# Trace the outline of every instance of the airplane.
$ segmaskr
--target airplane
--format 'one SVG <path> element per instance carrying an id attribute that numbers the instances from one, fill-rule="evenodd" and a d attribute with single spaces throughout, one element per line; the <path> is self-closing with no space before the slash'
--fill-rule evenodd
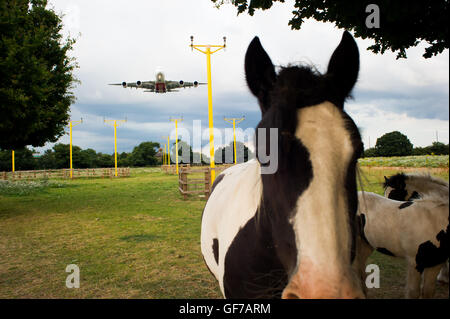
<path id="1" fill-rule="evenodd" d="M 131 83 L 124 82 L 120 83 L 108 84 L 111 85 L 119 85 L 125 88 L 129 87 L 138 89 L 139 88 L 145 89 L 144 92 L 164 93 L 169 92 L 179 92 L 175 89 L 190 87 L 199 87 L 197 86 L 207 84 L 205 83 L 199 83 L 198 81 L 190 82 L 184 82 L 183 80 L 177 81 L 166 81 L 165 77 L 163 72 L 157 72 L 156 77 L 156 81 L 139 81 Z"/>

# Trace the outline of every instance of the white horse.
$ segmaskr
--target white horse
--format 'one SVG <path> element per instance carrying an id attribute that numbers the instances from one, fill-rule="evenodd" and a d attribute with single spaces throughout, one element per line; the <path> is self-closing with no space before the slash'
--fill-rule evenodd
<path id="1" fill-rule="evenodd" d="M 413 173 L 411 174 L 399 173 L 388 178 L 385 176 L 384 188 L 385 190 L 384 195 L 389 198 L 402 201 L 417 199 L 430 194 L 441 197 L 444 200 L 449 198 L 449 183 L 440 178 L 434 177 L 429 174 L 421 174 Z M 440 281 L 444 283 L 449 283 L 449 262 L 447 262 L 442 268 L 437 278 Z"/>
<path id="2" fill-rule="evenodd" d="M 432 195 L 410 201 L 398 201 L 387 198 L 374 193 L 364 192 L 358 192 L 359 204 L 358 213 L 361 229 L 357 255 L 356 266 L 359 270 L 361 279 L 365 279 L 365 267 L 366 261 L 374 249 L 385 254 L 406 259 L 408 264 L 406 294 L 406 298 L 431 298 L 434 294 L 436 278 L 439 271 L 448 258 L 449 222 L 449 201 Z M 423 284 L 421 289 L 421 279 L 423 279 Z"/>

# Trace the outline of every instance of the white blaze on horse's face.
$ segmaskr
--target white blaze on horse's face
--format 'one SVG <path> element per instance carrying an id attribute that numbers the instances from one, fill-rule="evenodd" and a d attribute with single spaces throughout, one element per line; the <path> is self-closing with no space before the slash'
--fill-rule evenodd
<path id="1" fill-rule="evenodd" d="M 325 102 L 318 105 L 303 108 L 298 111 L 298 122 L 295 135 L 309 152 L 313 173 L 313 177 L 309 186 L 301 195 L 297 202 L 296 211 L 291 220 L 295 234 L 298 252 L 296 272 L 292 275 L 290 283 L 283 293 L 284 298 L 315 298 L 320 296 L 325 298 L 358 296 L 358 289 L 348 263 L 351 246 L 341 243 L 351 243 L 351 233 L 348 215 L 349 210 L 345 186 L 347 175 L 347 171 L 355 152 L 351 138 L 346 126 L 348 121 L 341 116 L 341 112 L 333 103 Z"/>

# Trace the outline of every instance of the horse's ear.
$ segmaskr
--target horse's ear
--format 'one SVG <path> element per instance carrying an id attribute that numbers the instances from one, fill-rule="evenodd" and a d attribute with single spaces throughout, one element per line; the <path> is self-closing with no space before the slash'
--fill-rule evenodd
<path id="1" fill-rule="evenodd" d="M 337 88 L 337 93 L 336 91 L 338 102 L 342 104 L 349 95 L 357 80 L 359 69 L 359 51 L 355 40 L 349 32 L 345 31 L 343 35 L 340 43 L 334 52 L 330 59 L 328 67 L 327 74 L 333 82 L 333 86 Z"/>
<path id="2" fill-rule="evenodd" d="M 274 67 L 268 55 L 261 45 L 258 37 L 255 37 L 250 44 L 247 50 L 245 58 L 245 68 L 246 80 L 249 88 L 253 95 L 254 95 L 258 98 L 261 109 L 264 114 L 268 107 L 268 93 L 272 88 L 276 78 L 276 75 Z"/>

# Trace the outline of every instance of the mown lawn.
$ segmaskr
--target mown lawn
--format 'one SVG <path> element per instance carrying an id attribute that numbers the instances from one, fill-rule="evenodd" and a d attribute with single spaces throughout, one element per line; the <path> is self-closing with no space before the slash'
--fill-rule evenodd
<path id="1" fill-rule="evenodd" d="M 0 183 L 0 298 L 221 298 L 218 286 L 204 264 L 199 245 L 200 221 L 204 201 L 194 197 L 184 201 L 178 191 L 177 176 L 164 174 L 158 169 L 132 169 L 132 177 L 122 179 L 79 179 L 71 181 L 43 181 L 30 186 L 19 185 L 8 187 Z M 400 260 L 375 253 L 368 262 L 379 265 L 381 272 L 381 288 L 371 290 L 369 296 L 375 298 L 402 298 L 405 279 L 404 263 Z M 363 168 L 364 190 L 380 192 L 382 177 L 396 172 Z M 66 275 L 65 269 L 68 264 L 76 264 L 80 267 L 81 281 L 79 289 L 68 289 L 65 285 Z M 437 297 L 448 298 L 448 286 L 439 285 Z M 448 170 L 438 174 L 448 180 Z"/>
<path id="2" fill-rule="evenodd" d="M 205 201 L 195 200 L 183 201 L 178 193 L 176 176 L 163 174 L 158 169 L 134 170 L 132 177 L 123 179 L 88 179 L 63 182 L 57 187 L 40 188 L 35 192 L 19 196 L 10 195 L 0 196 L 0 298 L 187 298 L 210 298 L 219 297 L 220 293 L 212 277 L 204 265 L 199 248 L 200 218 Z M 66 274 L 65 269 L 68 264 L 76 264 L 80 267 L 81 281 L 79 289 L 69 289 L 65 287 Z"/>

